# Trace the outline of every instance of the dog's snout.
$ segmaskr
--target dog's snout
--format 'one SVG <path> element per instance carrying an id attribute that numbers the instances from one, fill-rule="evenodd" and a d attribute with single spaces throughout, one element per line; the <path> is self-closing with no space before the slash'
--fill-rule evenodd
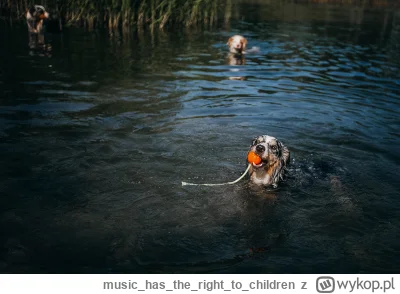
<path id="1" fill-rule="evenodd" d="M 256 148 L 257 151 L 260 152 L 264 152 L 265 151 L 265 147 L 262 145 L 257 145 Z"/>

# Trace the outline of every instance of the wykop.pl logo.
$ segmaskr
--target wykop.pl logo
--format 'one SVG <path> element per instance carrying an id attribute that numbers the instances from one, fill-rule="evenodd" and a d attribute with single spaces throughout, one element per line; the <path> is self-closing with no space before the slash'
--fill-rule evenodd
<path id="1" fill-rule="evenodd" d="M 334 278 L 327 276 L 322 276 L 316 279 L 316 288 L 317 292 L 322 293 L 330 293 L 334 292 L 335 288 L 335 282 Z"/>

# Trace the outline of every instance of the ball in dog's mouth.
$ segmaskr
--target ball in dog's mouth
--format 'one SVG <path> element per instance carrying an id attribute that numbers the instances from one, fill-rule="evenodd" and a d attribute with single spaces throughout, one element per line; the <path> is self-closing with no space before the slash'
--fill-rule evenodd
<path id="1" fill-rule="evenodd" d="M 257 153 L 253 151 L 249 151 L 247 157 L 247 161 L 252 164 L 253 167 L 256 168 L 260 168 L 264 166 L 265 164 L 265 163 L 262 159 L 262 157 L 257 154 Z"/>
<path id="2" fill-rule="evenodd" d="M 255 152 L 253 151 L 249 151 L 247 157 L 247 161 L 252 164 L 255 168 L 263 166 L 262 158 Z"/>

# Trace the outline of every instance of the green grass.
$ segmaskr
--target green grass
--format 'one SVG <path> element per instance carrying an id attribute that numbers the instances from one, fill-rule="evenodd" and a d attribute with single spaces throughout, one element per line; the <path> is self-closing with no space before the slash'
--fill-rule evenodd
<path id="1" fill-rule="evenodd" d="M 231 0 L 100 0 L 96 1 L 90 0 L 51 0 L 43 1 L 39 0 L 35 1 L 21 0 L 14 1 L 6 0 L 0 0 L 0 15 L 5 16 L 11 16 L 14 18 L 21 18 L 27 6 L 34 4 L 39 4 L 44 5 L 48 11 L 56 10 L 65 22 L 73 25 L 86 26 L 90 28 L 101 27 L 115 28 L 120 27 L 131 27 L 135 26 L 139 29 L 146 27 L 162 29 L 170 24 L 187 26 L 204 25 L 214 25 L 220 15 L 225 14 L 226 4 L 231 4 Z"/>
<path id="2" fill-rule="evenodd" d="M 65 23 L 71 25 L 84 26 L 90 28 L 106 27 L 110 29 L 120 28 L 129 29 L 133 27 L 139 30 L 147 27 L 153 30 L 157 28 L 162 29 L 170 25 L 178 25 L 187 27 L 198 26 L 215 26 L 219 21 L 227 24 L 231 21 L 232 14 L 236 4 L 241 2 L 245 4 L 246 0 L 96 0 L 35 0 L 31 1 L 27 0 L 0 0 L 0 19 L 6 20 L 18 19 L 22 19 L 25 11 L 28 6 L 34 4 L 42 4 L 51 14 L 59 15 Z M 304 4 L 317 3 L 324 4 L 329 3 L 355 5 L 364 5 L 368 4 L 373 5 L 384 6 L 390 3 L 398 3 L 398 0 L 298 0 L 295 2 Z M 294 0 L 247 0 L 252 3 L 266 3 L 279 5 L 286 2 L 292 3 Z"/>

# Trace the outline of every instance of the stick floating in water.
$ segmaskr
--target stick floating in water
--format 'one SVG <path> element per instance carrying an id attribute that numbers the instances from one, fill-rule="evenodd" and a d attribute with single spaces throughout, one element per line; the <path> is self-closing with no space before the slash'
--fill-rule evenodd
<path id="1" fill-rule="evenodd" d="M 251 165 L 252 164 L 248 164 L 247 168 L 243 174 L 237 179 L 236 180 L 231 182 L 210 184 L 206 183 L 200 184 L 184 182 L 182 180 L 182 186 L 190 185 L 191 186 L 218 186 L 234 184 L 240 181 L 247 173 L 248 172 Z"/>

